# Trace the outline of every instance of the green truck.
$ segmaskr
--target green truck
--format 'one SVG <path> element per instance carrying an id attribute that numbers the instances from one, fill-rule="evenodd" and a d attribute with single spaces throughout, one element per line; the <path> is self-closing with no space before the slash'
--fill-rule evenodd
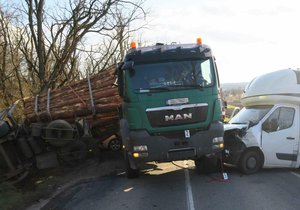
<path id="1" fill-rule="evenodd" d="M 123 99 L 120 123 L 120 131 L 125 153 L 126 173 L 128 178 L 138 177 L 141 164 L 150 161 L 164 162 L 191 159 L 195 161 L 196 170 L 207 172 L 217 167 L 217 157 L 223 149 L 223 135 L 222 112 L 218 74 L 215 60 L 210 48 L 202 43 L 201 39 L 197 39 L 197 44 L 176 44 L 166 45 L 159 43 L 154 46 L 137 48 L 135 43 L 132 43 L 131 48 L 127 53 L 124 60 L 117 69 L 119 94 Z"/>

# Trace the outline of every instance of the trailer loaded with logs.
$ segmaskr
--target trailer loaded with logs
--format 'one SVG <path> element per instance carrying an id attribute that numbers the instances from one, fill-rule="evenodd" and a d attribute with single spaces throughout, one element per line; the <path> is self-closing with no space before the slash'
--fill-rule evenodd
<path id="1" fill-rule="evenodd" d="M 23 99 L 25 120 L 20 124 L 16 122 L 13 113 L 18 103 L 16 103 L 0 112 L 0 181 L 9 180 L 16 182 L 23 179 L 28 174 L 28 168 L 33 166 L 42 169 L 54 167 L 60 164 L 75 164 L 85 158 L 87 152 L 97 148 L 97 144 L 113 135 L 118 135 L 119 126 L 119 109 L 121 102 L 119 97 L 117 88 L 114 84 L 115 80 L 115 68 L 111 67 L 95 75 L 58 89 L 53 90 L 49 89 L 46 93 L 32 97 Z"/>

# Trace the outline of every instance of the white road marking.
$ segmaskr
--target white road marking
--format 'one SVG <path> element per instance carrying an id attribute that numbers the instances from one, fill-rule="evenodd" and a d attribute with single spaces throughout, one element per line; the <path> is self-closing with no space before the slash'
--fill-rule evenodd
<path id="1" fill-rule="evenodd" d="M 186 193 L 187 199 L 187 209 L 190 210 L 195 210 L 193 198 L 192 190 L 190 182 L 189 169 L 187 168 L 188 166 L 187 161 L 184 161 L 184 165 L 185 169 L 184 168 L 185 176 Z"/>
<path id="2" fill-rule="evenodd" d="M 300 178 L 300 174 L 296 173 L 292 171 L 289 172 L 291 173 L 299 178 Z"/>

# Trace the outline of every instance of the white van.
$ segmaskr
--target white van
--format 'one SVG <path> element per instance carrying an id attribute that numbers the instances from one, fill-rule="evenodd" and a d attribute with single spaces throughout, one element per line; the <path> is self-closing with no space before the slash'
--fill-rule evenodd
<path id="1" fill-rule="evenodd" d="M 255 173 L 262 167 L 285 167 L 298 168 L 300 163 L 299 152 L 300 130 L 299 120 L 300 114 L 300 71 L 288 69 L 270 73 L 256 78 L 247 86 L 241 100 L 244 108 L 224 126 L 225 131 L 224 138 L 224 143 L 225 147 L 224 154 L 224 162 L 237 165 L 243 173 L 248 174 Z"/>

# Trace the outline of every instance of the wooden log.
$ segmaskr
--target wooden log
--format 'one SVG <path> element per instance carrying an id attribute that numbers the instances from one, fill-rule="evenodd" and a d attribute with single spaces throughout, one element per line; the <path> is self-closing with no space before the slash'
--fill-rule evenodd
<path id="1" fill-rule="evenodd" d="M 95 119 L 104 117 L 109 116 L 119 116 L 118 110 L 119 110 L 120 105 L 116 104 L 112 103 L 114 104 L 97 105 L 95 106 L 96 114 L 97 115 L 93 116 L 93 112 L 91 107 L 88 108 L 84 107 L 72 107 L 72 109 L 65 110 L 67 109 L 58 110 L 50 112 L 50 114 L 46 111 L 40 112 L 38 115 L 34 113 L 26 115 L 28 119 L 30 122 L 37 121 L 39 117 L 40 118 L 44 119 L 48 118 L 55 119 L 65 119 L 72 118 L 81 117 L 85 116 L 88 119 Z"/>
<path id="2" fill-rule="evenodd" d="M 24 102 L 26 121 L 30 123 L 39 121 L 46 122 L 57 119 L 63 119 L 71 123 L 75 122 L 76 119 L 85 118 L 91 128 L 98 130 L 100 133 L 99 135 L 101 139 L 106 138 L 113 134 L 118 132 L 119 128 L 119 113 L 121 105 L 121 100 L 118 94 L 118 89 L 113 85 L 115 81 L 114 68 L 111 68 L 106 71 L 101 72 L 98 74 L 90 77 L 95 113 L 92 108 L 88 84 L 88 79 L 83 79 L 64 87 L 50 91 L 50 113 L 47 112 L 47 94 L 41 94 L 38 98 L 38 113 L 34 113 L 35 105 L 35 97 L 25 99 Z"/>
<path id="3" fill-rule="evenodd" d="M 90 78 L 92 89 L 97 89 L 101 88 L 105 86 L 111 86 L 114 82 L 115 81 L 114 70 L 112 67 L 110 70 L 101 72 L 97 75 L 94 76 Z M 71 87 L 75 92 L 77 91 L 84 90 L 82 89 L 88 90 L 88 84 L 87 79 L 83 79 L 83 80 L 78 81 L 71 84 L 65 87 L 59 88 L 61 89 L 56 89 L 51 91 L 52 98 L 55 97 L 60 97 L 71 91 Z M 23 100 L 26 105 L 28 101 L 34 102 L 34 97 Z M 47 99 L 47 94 L 43 94 L 39 96 L 40 99 L 45 100 Z"/>
<path id="4" fill-rule="evenodd" d="M 83 103 L 89 104 L 91 100 L 90 99 L 89 93 L 85 92 L 82 92 L 77 95 L 74 94 L 68 95 L 68 93 L 65 94 L 64 97 L 56 98 L 50 98 L 50 105 L 52 109 L 55 106 L 61 106 L 76 103 Z M 106 88 L 101 89 L 93 91 L 93 96 L 94 100 L 96 100 L 105 97 L 118 96 L 118 93 L 117 88 L 106 87 Z M 25 106 L 26 111 L 31 111 L 31 109 L 34 109 L 35 103 L 34 105 L 34 101 L 27 101 L 27 102 Z M 40 100 L 39 104 L 39 108 L 42 109 L 46 108 L 47 102 L 48 101 L 42 101 Z"/>
<path id="5" fill-rule="evenodd" d="M 89 91 L 88 89 L 82 89 L 82 90 L 75 92 L 75 93 L 71 90 L 65 92 L 58 95 L 59 94 L 51 94 L 50 97 L 50 102 L 51 104 L 55 104 L 57 100 L 63 100 L 67 101 L 67 100 L 76 98 L 84 100 L 90 100 Z M 105 92 L 109 90 L 111 93 L 111 91 L 115 92 L 115 96 L 118 93 L 117 88 L 110 85 L 106 85 L 100 86 L 97 89 L 93 89 L 92 91 L 93 95 L 95 95 L 96 98 L 98 93 Z M 29 108 L 30 106 L 34 106 L 35 101 L 33 97 L 31 100 L 27 100 L 25 103 L 25 108 Z M 39 104 L 42 105 L 46 105 L 48 100 L 47 97 L 39 97 Z"/>

